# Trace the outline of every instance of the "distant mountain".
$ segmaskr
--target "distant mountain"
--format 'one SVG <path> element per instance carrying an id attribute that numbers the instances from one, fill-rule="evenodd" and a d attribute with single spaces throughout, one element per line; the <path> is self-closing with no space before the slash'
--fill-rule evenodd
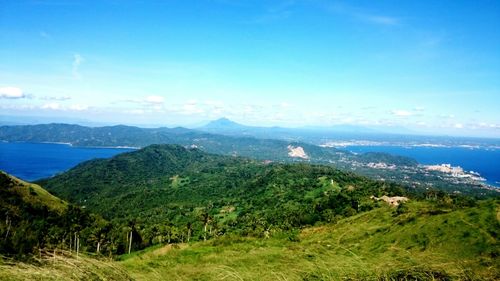
<path id="1" fill-rule="evenodd" d="M 225 129 L 223 130 L 232 129 L 244 129 L 249 127 L 245 126 L 230 120 L 226 118 L 221 118 L 216 120 L 212 121 L 205 125 L 200 128 L 203 129 Z"/>
<path id="2" fill-rule="evenodd" d="M 289 141 L 297 141 L 318 144 L 322 144 L 328 141 L 337 140 L 342 140 L 363 139 L 372 140 L 381 138 L 390 140 L 396 138 L 405 138 L 404 134 L 416 134 L 413 131 L 398 127 L 389 127 L 385 126 L 368 127 L 349 124 L 328 126 L 309 126 L 293 128 L 279 127 L 271 127 L 249 126 L 240 124 L 232 121 L 226 118 L 222 118 L 211 122 L 196 129 L 215 134 L 220 134 L 234 136 L 250 136 L 258 138 L 271 139 L 277 139 Z"/>

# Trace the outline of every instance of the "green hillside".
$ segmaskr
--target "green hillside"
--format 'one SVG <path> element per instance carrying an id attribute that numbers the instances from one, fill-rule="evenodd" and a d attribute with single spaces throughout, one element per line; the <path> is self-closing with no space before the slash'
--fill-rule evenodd
<path id="1" fill-rule="evenodd" d="M 263 238 L 226 237 L 211 241 L 151 248 L 139 253 L 123 257 L 122 264 L 136 280 L 239 280 L 500 280 L 500 270 L 498 237 L 500 228 L 500 205 L 498 201 L 484 201 L 476 206 L 454 210 L 428 202 L 411 202 L 398 209 L 387 206 L 340 220 L 338 223 L 304 229 L 294 236 Z"/>
<path id="2" fill-rule="evenodd" d="M 382 182 L 340 171 L 331 167 L 300 164 L 269 164 L 237 157 L 208 154 L 197 149 L 188 149 L 174 145 L 152 145 L 141 150 L 122 154 L 109 159 L 95 160 L 83 163 L 68 172 L 39 182 L 45 187 L 59 196 L 86 208 L 120 224 L 134 225 L 146 245 L 154 244 L 163 239 L 178 241 L 207 239 L 230 233 L 246 235 L 261 236 L 268 232 L 273 233 L 335 220 L 377 207 L 370 196 L 401 195 L 406 192 L 401 186 Z"/>
<path id="3" fill-rule="evenodd" d="M 5 204 L 7 200 L 22 200 L 26 204 L 38 207 L 45 207 L 52 211 L 60 213 L 64 212 L 67 207 L 67 203 L 51 194 L 47 191 L 38 185 L 26 182 L 19 179 L 0 170 L 0 191 L 2 194 L 3 201 Z"/>
<path id="4" fill-rule="evenodd" d="M 27 183 L 5 173 L 0 170 L 0 238 L 0 254 L 23 255 L 29 253 L 36 247 L 43 247 L 53 243 L 55 236 L 49 235 L 49 232 L 59 230 L 57 221 L 62 219 L 67 212 L 68 208 L 67 203 L 49 193 L 38 185 Z"/>
<path id="5" fill-rule="evenodd" d="M 0 257 L 4 255 L 10 258 L 29 260 L 33 254 L 43 250 L 52 249 L 65 249 L 82 252 L 87 251 L 96 251 L 96 245 L 100 243 L 100 251 L 109 250 L 109 245 L 102 244 L 104 229 L 111 231 L 112 226 L 100 217 L 89 213 L 54 196 L 38 185 L 25 182 L 5 173 L 0 170 Z"/>

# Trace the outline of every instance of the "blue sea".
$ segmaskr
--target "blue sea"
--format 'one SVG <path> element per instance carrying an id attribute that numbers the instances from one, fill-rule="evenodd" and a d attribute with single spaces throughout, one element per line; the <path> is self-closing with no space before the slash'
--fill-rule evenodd
<path id="1" fill-rule="evenodd" d="M 450 164 L 453 166 L 460 166 L 467 171 L 474 171 L 480 173 L 482 177 L 486 179 L 489 184 L 500 187 L 500 149 L 486 148 L 445 147 L 397 146 L 349 146 L 341 148 L 355 153 L 372 152 L 382 152 L 397 155 L 407 156 L 416 159 L 419 163 L 428 165 L 433 164 Z"/>
<path id="2" fill-rule="evenodd" d="M 27 181 L 31 181 L 52 176 L 65 171 L 84 161 L 96 158 L 108 158 L 120 153 L 131 151 L 134 149 L 120 148 L 94 148 L 74 147 L 66 144 L 44 143 L 10 142 L 0 142 L 0 169 Z M 460 166 L 466 170 L 478 172 L 485 178 L 489 184 L 500 186 L 500 149 L 491 149 L 452 147 L 415 147 L 393 146 L 348 146 L 343 149 L 358 153 L 369 152 L 381 152 L 412 157 L 422 164 L 439 164 L 448 163 L 454 166 Z"/>
<path id="3" fill-rule="evenodd" d="M 134 149 L 118 148 L 92 148 L 74 147 L 66 144 L 44 143 L 8 142 L 0 142 L 0 169 L 8 173 L 27 181 L 31 181 L 52 176 L 65 171 L 84 161 L 96 158 L 108 158 L 120 153 L 131 151 Z"/>

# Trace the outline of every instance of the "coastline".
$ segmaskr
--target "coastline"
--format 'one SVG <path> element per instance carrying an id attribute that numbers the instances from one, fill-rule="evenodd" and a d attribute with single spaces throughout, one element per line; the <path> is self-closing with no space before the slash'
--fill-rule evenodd
<path id="1" fill-rule="evenodd" d="M 51 142 L 45 141 L 41 142 L 25 141 L 12 141 L 0 140 L 0 142 L 5 143 L 21 143 L 42 144 L 53 144 L 64 145 L 77 148 L 90 148 L 97 149 L 101 148 L 106 149 L 132 149 L 136 150 L 141 149 L 141 147 L 131 146 L 76 146 L 72 143 L 68 142 Z"/>
<path id="2" fill-rule="evenodd" d="M 460 167 L 465 173 L 475 177 L 479 175 L 477 183 L 494 188 L 500 189 L 500 167 L 500 150 L 484 148 L 467 148 L 460 146 L 451 147 L 445 146 L 424 146 L 392 145 L 372 145 L 366 144 L 364 145 L 355 145 L 342 147 L 341 149 L 347 151 L 360 154 L 370 152 L 379 152 L 409 157 L 418 161 L 419 165 L 424 166 L 438 166 L 444 164 L 449 164 L 454 167 Z M 447 175 L 452 177 L 452 172 Z M 478 180 L 482 178 L 485 180 Z"/>

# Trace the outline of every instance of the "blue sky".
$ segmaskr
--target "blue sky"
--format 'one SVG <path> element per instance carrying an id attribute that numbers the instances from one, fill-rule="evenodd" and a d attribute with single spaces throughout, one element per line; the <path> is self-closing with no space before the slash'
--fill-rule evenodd
<path id="1" fill-rule="evenodd" d="M 242 0 L 196 1 L 79 1 L 52 0 L 12 1 L 0 0 L 0 115 L 19 116 L 47 116 L 62 120 L 78 119 L 110 123 L 173 125 L 192 125 L 224 116 L 244 124 L 289 126 L 351 124 L 371 127 L 398 128 L 403 127 L 419 132 L 461 135 L 500 137 L 500 1 L 246 1 Z"/>

